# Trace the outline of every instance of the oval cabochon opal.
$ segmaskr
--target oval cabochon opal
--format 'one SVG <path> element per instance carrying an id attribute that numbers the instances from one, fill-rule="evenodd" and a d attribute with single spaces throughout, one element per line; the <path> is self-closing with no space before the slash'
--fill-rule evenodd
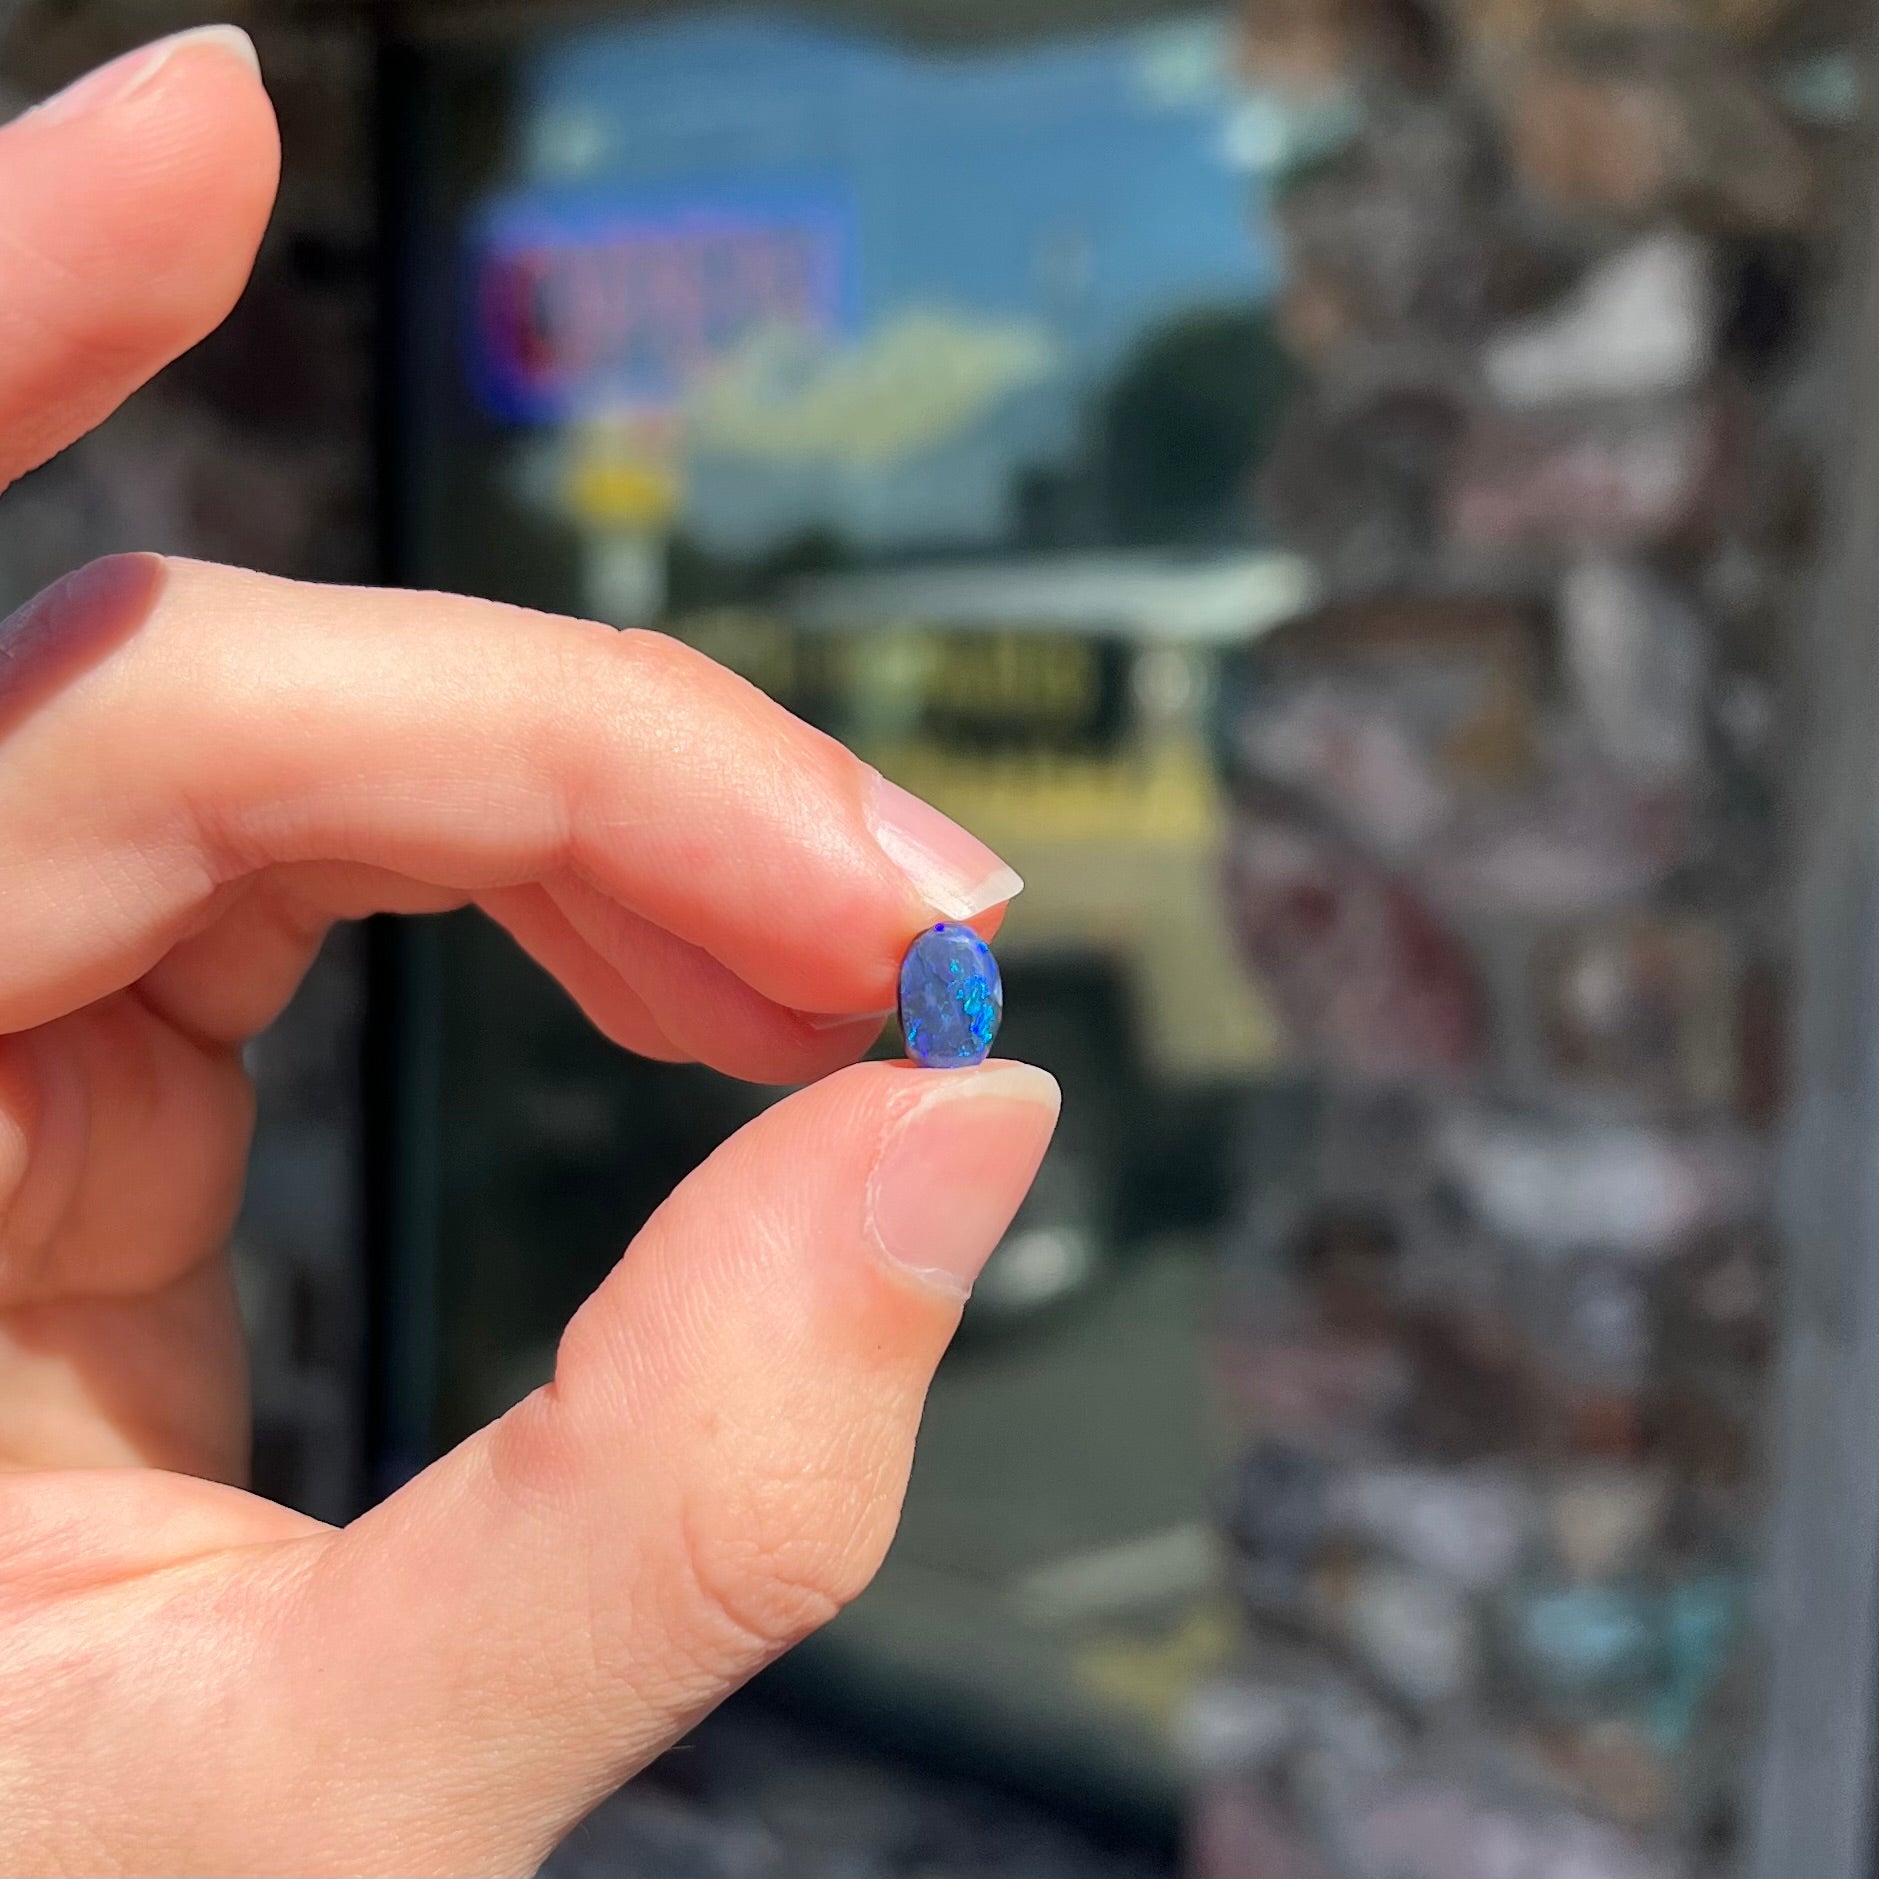
<path id="1" fill-rule="evenodd" d="M 903 959 L 899 980 L 899 1016 L 909 1058 L 920 1067 L 939 1069 L 972 1067 L 986 1060 L 1002 1016 L 1003 994 L 999 970 L 989 947 L 969 926 L 943 922 L 916 937 Z"/>

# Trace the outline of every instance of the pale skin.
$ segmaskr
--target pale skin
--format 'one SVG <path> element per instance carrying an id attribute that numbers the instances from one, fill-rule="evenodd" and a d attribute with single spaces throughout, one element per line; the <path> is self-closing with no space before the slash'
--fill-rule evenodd
<path id="1" fill-rule="evenodd" d="M 1057 1114 L 1054 1084 L 1020 1065 L 941 1074 L 854 1060 L 875 1037 L 906 941 L 937 917 L 970 917 L 988 934 L 1017 883 L 993 856 L 725 672 L 665 641 L 451 597 L 312 588 L 218 567 L 131 555 L 81 569 L 0 627 L 0 1866 L 7 1873 L 518 1873 L 703 1713 L 865 1587 L 892 1537 L 925 1391 L 972 1281 L 1028 1187 Z M 336 1530 L 246 1493 L 247 1384 L 225 1253 L 253 1112 L 240 1046 L 279 1013 L 334 920 L 474 905 L 506 926 L 621 1048 L 807 1087 L 742 1132 L 677 1191 L 566 1330 L 554 1381 L 351 1526 Z M 240 293 L 272 203 L 279 158 L 272 112 L 244 41 L 222 30 L 136 53 L 0 131 L 0 487 L 51 456 L 219 322 Z"/>

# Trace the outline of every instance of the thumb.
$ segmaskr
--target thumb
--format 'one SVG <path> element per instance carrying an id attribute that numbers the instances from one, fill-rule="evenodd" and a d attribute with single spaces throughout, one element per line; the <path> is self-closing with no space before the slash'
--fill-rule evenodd
<path id="1" fill-rule="evenodd" d="M 342 1808 L 327 1855 L 349 1871 L 528 1870 L 596 1802 L 763 1664 L 825 1621 L 872 1578 L 895 1529 L 926 1389 L 971 1285 L 1028 1188 L 1056 1121 L 1058 1090 L 1046 1073 L 1011 1063 L 938 1074 L 871 1062 L 796 1094 L 749 1125 L 678 1189 L 566 1331 L 555 1380 L 330 1543 L 282 1640 L 295 1731 Z"/>

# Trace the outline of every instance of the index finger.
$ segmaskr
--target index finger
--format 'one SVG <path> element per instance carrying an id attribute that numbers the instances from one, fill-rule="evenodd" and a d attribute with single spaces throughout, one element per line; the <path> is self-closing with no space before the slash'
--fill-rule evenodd
<path id="1" fill-rule="evenodd" d="M 988 848 L 729 672 L 674 641 L 454 596 L 314 587 L 198 563 L 128 555 L 93 564 L 52 588 L 0 630 L 0 1021 L 0 1032 L 39 1024 L 136 980 L 197 924 L 230 884 L 276 864 L 347 862 L 470 896 L 531 881 L 578 879 L 711 955 L 763 996 L 800 1012 L 854 1013 L 890 1006 L 897 962 L 911 932 L 936 917 L 971 920 L 1006 901 L 1022 884 Z"/>

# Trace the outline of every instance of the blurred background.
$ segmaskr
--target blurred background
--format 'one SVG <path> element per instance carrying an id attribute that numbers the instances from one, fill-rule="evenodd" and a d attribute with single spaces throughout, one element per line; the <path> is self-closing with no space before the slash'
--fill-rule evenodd
<path id="1" fill-rule="evenodd" d="M 1879 1548 L 1879 645 L 1871 615 L 1879 410 L 1866 10 L 1839 0 L 856 0 L 748 5 L 240 0 L 283 124 L 282 202 L 247 296 L 227 326 L 84 442 L 0 497 L 0 612 L 88 555 L 142 546 L 312 577 L 447 587 L 674 633 L 733 667 L 982 834 L 1030 883 L 1001 938 L 1008 1050 L 1064 1081 L 1064 1127 L 936 1382 L 901 1537 L 876 1588 L 581 1828 L 548 1870 L 652 1878 L 1666 1879 L 1870 1873 Z M 490 925 L 458 917 L 336 935 L 296 1005 L 253 1050 L 262 1115 L 236 1258 L 256 1356 L 256 1486 L 342 1520 L 547 1378 L 558 1330 L 672 1183 L 777 1093 L 622 1057 Z M 0 0 L 0 115 L 129 45 L 205 17 L 170 0 Z"/>

